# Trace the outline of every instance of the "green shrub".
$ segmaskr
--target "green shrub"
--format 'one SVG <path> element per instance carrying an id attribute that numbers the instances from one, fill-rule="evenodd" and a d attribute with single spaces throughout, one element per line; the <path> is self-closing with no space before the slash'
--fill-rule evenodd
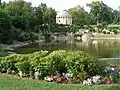
<path id="1" fill-rule="evenodd" d="M 32 32 L 23 32 L 19 33 L 19 35 L 17 37 L 18 41 L 33 41 L 38 39 L 38 35 Z"/>
<path id="2" fill-rule="evenodd" d="M 76 52 L 70 52 L 66 59 L 67 59 L 67 65 L 68 71 L 72 73 L 75 79 L 76 77 L 77 79 L 77 75 L 80 74 L 81 74 L 81 80 L 83 80 L 88 76 L 92 76 L 98 74 L 102 74 L 105 66 L 102 62 L 103 61 L 99 61 L 98 59 L 90 57 L 89 55 L 80 51 Z"/>
<path id="3" fill-rule="evenodd" d="M 29 54 L 22 54 L 12 55 L 5 57 L 1 57 L 0 60 L 0 72 L 7 72 L 7 70 L 13 71 L 11 70 L 13 70 L 17 73 L 21 70 L 25 77 L 26 76 L 33 76 L 35 72 L 39 72 L 41 76 L 42 80 L 45 76 L 56 73 L 55 72 L 55 71 L 59 71 L 61 74 L 64 73 L 71 73 L 73 75 L 74 79 L 77 79 L 77 75 L 80 74 L 81 76 L 80 80 L 82 81 L 83 80 L 89 75 L 90 76 L 98 74 L 102 74 L 102 73 L 104 69 L 105 64 L 102 63 L 102 61 L 100 61 L 91 57 L 87 54 L 83 52 L 79 51 L 71 52 L 69 50 L 69 52 L 62 50 L 57 50 L 59 51 L 54 51 L 49 54 L 49 52 L 47 51 L 42 51 L 36 52 Z"/>

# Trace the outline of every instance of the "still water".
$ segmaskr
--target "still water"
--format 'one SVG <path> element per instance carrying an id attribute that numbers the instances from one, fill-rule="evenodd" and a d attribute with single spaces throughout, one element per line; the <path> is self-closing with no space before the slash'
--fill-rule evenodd
<path id="1" fill-rule="evenodd" d="M 83 51 L 93 56 L 103 58 L 120 58 L 120 40 L 90 40 L 88 41 L 63 41 L 63 42 L 61 41 L 57 42 L 59 41 L 55 42 L 46 42 L 31 44 L 30 45 L 18 48 L 16 48 L 14 49 L 16 53 L 30 53 L 36 51 L 43 50 L 47 50 L 51 52 L 51 51 L 56 50 L 64 50 L 73 51 L 78 50 Z"/>

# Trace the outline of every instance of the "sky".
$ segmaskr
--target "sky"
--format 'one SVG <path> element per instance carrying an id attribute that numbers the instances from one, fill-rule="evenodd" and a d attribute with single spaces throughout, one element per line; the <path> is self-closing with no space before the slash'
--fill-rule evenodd
<path id="1" fill-rule="evenodd" d="M 32 2 L 33 7 L 34 6 L 37 6 L 41 3 L 46 3 L 48 7 L 52 7 L 53 8 L 57 11 L 66 10 L 70 8 L 72 8 L 78 5 L 79 5 L 83 6 L 86 10 L 90 10 L 88 9 L 90 8 L 86 7 L 86 3 L 90 3 L 92 1 L 101 1 L 99 0 L 26 0 L 24 1 Z M 109 6 L 114 9 L 118 9 L 118 6 L 120 6 L 120 0 L 102 0 L 103 2 Z M 3 0 L 2 1 L 8 2 L 11 0 Z"/>

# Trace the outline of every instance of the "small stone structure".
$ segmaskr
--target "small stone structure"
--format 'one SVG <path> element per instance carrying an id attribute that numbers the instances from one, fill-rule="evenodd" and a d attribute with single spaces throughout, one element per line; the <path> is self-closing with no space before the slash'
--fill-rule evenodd
<path id="1" fill-rule="evenodd" d="M 72 23 L 72 17 L 65 9 L 64 11 L 58 12 L 56 16 L 56 23 L 58 24 L 62 24 L 66 25 L 67 24 L 71 25 Z"/>

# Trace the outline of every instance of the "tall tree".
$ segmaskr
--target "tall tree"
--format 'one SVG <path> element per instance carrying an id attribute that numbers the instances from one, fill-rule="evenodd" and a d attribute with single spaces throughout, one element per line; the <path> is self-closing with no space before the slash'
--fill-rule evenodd
<path id="1" fill-rule="evenodd" d="M 11 32 L 11 22 L 9 17 L 7 13 L 4 11 L 0 9 L 0 43 L 10 43 L 12 39 L 11 36 L 12 35 Z"/>
<path id="2" fill-rule="evenodd" d="M 12 1 L 7 5 L 5 9 L 8 13 L 12 21 L 12 25 L 16 28 L 20 28 L 22 30 L 27 30 L 28 29 L 30 25 L 28 24 L 30 24 L 30 20 L 33 18 L 34 18 L 33 8 L 31 7 L 31 3 L 26 2 L 21 0 L 17 1 Z"/>
<path id="3" fill-rule="evenodd" d="M 38 6 L 41 8 L 42 12 L 44 12 L 47 7 L 48 6 L 44 3 L 42 3 Z"/>
<path id="4" fill-rule="evenodd" d="M 120 6 L 118 10 L 114 10 L 113 13 L 114 18 L 113 23 L 114 24 L 120 24 Z"/>
<path id="5" fill-rule="evenodd" d="M 44 12 L 43 13 L 43 19 L 44 23 L 46 23 L 51 24 L 56 22 L 56 11 L 54 9 L 50 8 L 46 8 Z"/>
<path id="6" fill-rule="evenodd" d="M 87 13 L 86 12 L 84 9 L 83 7 L 82 9 L 82 7 L 78 5 L 79 6 L 73 7 L 75 8 L 71 8 L 67 11 L 72 15 L 73 19 L 73 24 L 80 25 L 84 25 L 85 23 L 85 18 Z"/>
<path id="7" fill-rule="evenodd" d="M 104 1 L 94 1 L 91 3 L 87 5 L 90 7 L 90 14 L 93 16 L 96 23 L 107 23 L 108 24 L 112 22 L 113 18 L 113 14 L 112 13 L 113 9 L 109 7 L 104 3 L 102 2 Z"/>

